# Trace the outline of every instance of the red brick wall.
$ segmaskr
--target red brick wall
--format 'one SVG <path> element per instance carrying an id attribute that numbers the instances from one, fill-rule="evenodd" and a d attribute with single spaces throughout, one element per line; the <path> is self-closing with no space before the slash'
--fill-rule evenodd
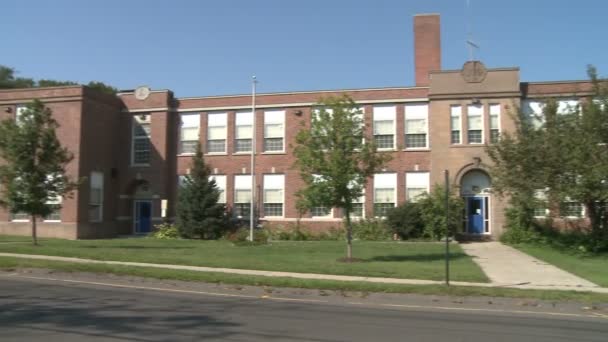
<path id="1" fill-rule="evenodd" d="M 414 44 L 415 66 L 415 84 L 418 86 L 427 86 L 429 83 L 429 71 L 441 70 L 441 54 L 440 31 L 440 16 L 437 14 L 424 14 L 414 16 Z"/>

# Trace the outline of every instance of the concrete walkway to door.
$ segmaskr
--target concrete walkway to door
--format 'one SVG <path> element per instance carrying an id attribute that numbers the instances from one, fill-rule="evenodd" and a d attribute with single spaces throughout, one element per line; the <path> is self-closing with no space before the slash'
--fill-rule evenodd
<path id="1" fill-rule="evenodd" d="M 593 283 L 526 254 L 520 251 L 499 242 L 474 242 L 472 243 L 463 243 L 460 245 L 467 255 L 472 256 L 474 261 L 478 264 L 494 284 L 504 286 L 522 285 L 563 288 L 570 287 L 598 287 Z"/>

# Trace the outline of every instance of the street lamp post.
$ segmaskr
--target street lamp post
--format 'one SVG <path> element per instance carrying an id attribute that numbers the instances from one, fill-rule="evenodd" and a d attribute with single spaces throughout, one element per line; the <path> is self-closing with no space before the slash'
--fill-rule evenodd
<path id="1" fill-rule="evenodd" d="M 255 101 L 256 93 L 256 88 L 257 80 L 255 75 L 252 78 L 252 135 L 251 158 L 250 172 L 251 176 L 251 188 L 250 211 L 250 224 L 249 241 L 254 241 L 253 234 L 255 222 L 254 224 L 255 189 L 256 189 L 255 175 L 254 171 L 255 167 L 256 138 L 256 116 L 255 109 L 256 105 Z"/>

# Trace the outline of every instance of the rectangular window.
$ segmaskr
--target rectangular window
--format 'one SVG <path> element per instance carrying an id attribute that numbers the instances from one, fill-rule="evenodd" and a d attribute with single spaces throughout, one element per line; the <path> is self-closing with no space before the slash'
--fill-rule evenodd
<path id="1" fill-rule="evenodd" d="M 524 115 L 524 119 L 526 119 L 533 127 L 537 129 L 541 127 L 544 123 L 544 116 L 543 112 L 544 108 L 544 104 L 542 101 L 538 101 L 524 100 L 522 103 L 522 111 Z"/>
<path id="2" fill-rule="evenodd" d="M 151 134 L 151 118 L 149 114 L 141 114 L 133 116 L 132 124 L 132 165 L 140 165 L 144 166 L 149 165 L 151 154 L 151 144 L 150 140 Z"/>
<path id="3" fill-rule="evenodd" d="M 252 191 L 252 180 L 251 175 L 235 175 L 234 180 L 234 186 L 235 190 L 234 197 L 234 215 L 239 218 L 249 218 L 250 216 L 251 201 Z"/>
<path id="4" fill-rule="evenodd" d="M 409 104 L 405 106 L 405 146 L 407 149 L 422 148 L 427 148 L 428 146 L 427 140 L 428 126 L 428 104 Z"/>
<path id="5" fill-rule="evenodd" d="M 500 132 L 500 116 L 501 106 L 498 104 L 491 104 L 489 108 L 490 114 L 490 137 L 491 143 L 497 143 L 499 138 Z"/>
<path id="6" fill-rule="evenodd" d="M 227 120 L 227 113 L 208 113 L 207 144 L 207 153 L 226 153 Z"/>
<path id="7" fill-rule="evenodd" d="M 462 112 L 462 107 L 459 105 L 454 105 L 450 107 L 451 113 L 450 112 L 451 125 L 451 144 L 461 144 L 461 130 L 462 124 L 461 120 Z"/>
<path id="8" fill-rule="evenodd" d="M 43 218 L 45 222 L 60 222 L 61 220 L 61 206 L 62 200 L 61 196 L 54 196 L 54 197 L 47 200 L 46 204 L 50 205 L 53 211 L 47 216 Z"/>
<path id="9" fill-rule="evenodd" d="M 385 217 L 389 210 L 395 207 L 396 203 L 396 191 L 397 177 L 396 173 L 386 173 L 382 174 L 374 174 L 374 217 Z"/>
<path id="10" fill-rule="evenodd" d="M 218 203 L 226 204 L 226 176 L 224 175 L 211 175 L 213 176 L 209 176 L 209 180 L 215 180 L 217 188 L 218 188 L 219 192 L 219 196 Z"/>
<path id="11" fill-rule="evenodd" d="M 17 105 L 15 111 L 15 120 L 18 125 L 21 120 L 21 117 L 23 113 L 27 110 L 27 105 L 21 104 L 19 105 Z"/>
<path id="12" fill-rule="evenodd" d="M 103 173 L 99 172 L 91 172 L 90 181 L 89 213 L 89 222 L 103 222 L 103 194 L 104 184 Z"/>
<path id="13" fill-rule="evenodd" d="M 378 149 L 383 150 L 395 149 L 395 141 L 394 137 L 395 133 L 396 106 L 373 106 L 373 132 L 376 145 Z"/>
<path id="14" fill-rule="evenodd" d="M 363 195 L 360 197 L 354 202 L 352 204 L 351 218 L 363 218 L 364 216 L 364 211 L 365 195 Z"/>
<path id="15" fill-rule="evenodd" d="M 311 210 L 311 216 L 314 218 L 324 218 L 331 217 L 332 215 L 332 210 L 331 208 L 320 206 L 322 207 L 313 207 Z"/>
<path id="16" fill-rule="evenodd" d="M 563 217 L 567 217 L 580 218 L 584 216 L 583 206 L 581 203 L 570 201 L 565 201 L 567 202 L 562 202 L 560 205 L 560 215 Z"/>
<path id="17" fill-rule="evenodd" d="M 263 185 L 264 217 L 283 217 L 283 208 L 284 186 L 284 175 L 279 175 L 274 174 L 270 175 L 264 175 Z"/>
<path id="18" fill-rule="evenodd" d="M 415 202 L 420 199 L 418 198 L 422 195 L 429 192 L 429 180 L 430 176 L 429 172 L 406 172 L 406 177 L 405 181 L 406 189 L 406 200 L 410 202 Z"/>
<path id="19" fill-rule="evenodd" d="M 266 111 L 264 114 L 264 152 L 280 152 L 284 151 L 284 132 L 285 110 L 274 110 L 272 111 Z"/>
<path id="20" fill-rule="evenodd" d="M 558 106 L 557 113 L 562 115 L 566 114 L 577 113 L 579 102 L 578 100 L 570 99 L 562 99 L 557 101 Z"/>
<path id="21" fill-rule="evenodd" d="M 253 125 L 253 116 L 251 111 L 247 112 L 237 112 L 235 116 L 235 152 L 239 153 L 252 152 Z"/>
<path id="22" fill-rule="evenodd" d="M 468 108 L 467 118 L 468 128 L 468 144 L 483 144 L 483 105 L 475 105 L 469 105 Z"/>
<path id="23" fill-rule="evenodd" d="M 195 154 L 197 146 L 199 142 L 200 118 L 200 114 L 195 114 L 189 113 L 187 114 L 181 114 L 180 118 L 181 122 L 180 133 L 180 144 L 179 148 L 180 154 Z"/>
<path id="24" fill-rule="evenodd" d="M 30 216 L 28 213 L 22 212 L 18 212 L 16 213 L 11 213 L 11 221 L 16 222 L 28 222 L 30 218 Z"/>
<path id="25" fill-rule="evenodd" d="M 534 195 L 535 199 L 533 215 L 538 218 L 543 218 L 547 216 L 549 212 L 548 207 L 546 192 L 547 191 L 541 190 L 536 190 Z"/>

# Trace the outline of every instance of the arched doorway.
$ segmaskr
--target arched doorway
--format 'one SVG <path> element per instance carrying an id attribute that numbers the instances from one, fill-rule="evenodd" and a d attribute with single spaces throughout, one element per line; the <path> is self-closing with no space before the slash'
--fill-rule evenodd
<path id="1" fill-rule="evenodd" d="M 465 202 L 465 215 L 464 232 L 468 234 L 479 235 L 490 234 L 491 230 L 491 200 L 490 196 L 491 192 L 491 180 L 488 174 L 482 170 L 478 169 L 473 169 L 464 174 L 461 179 L 460 185 L 461 195 Z"/>

